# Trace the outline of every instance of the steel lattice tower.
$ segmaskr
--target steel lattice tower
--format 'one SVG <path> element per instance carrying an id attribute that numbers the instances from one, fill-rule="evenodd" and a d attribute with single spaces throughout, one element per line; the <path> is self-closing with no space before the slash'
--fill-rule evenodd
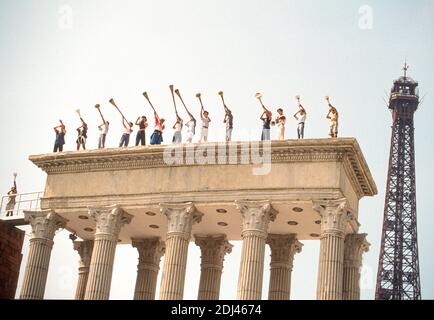
<path id="1" fill-rule="evenodd" d="M 418 253 L 416 214 L 415 154 L 414 149 L 414 129 L 413 116 L 419 105 L 418 83 L 407 76 L 408 64 L 404 65 L 404 76 L 394 81 L 390 96 L 388 108 L 391 110 L 393 119 L 389 162 L 383 221 L 381 246 L 376 287 L 376 300 L 416 300 L 421 299 Z"/>

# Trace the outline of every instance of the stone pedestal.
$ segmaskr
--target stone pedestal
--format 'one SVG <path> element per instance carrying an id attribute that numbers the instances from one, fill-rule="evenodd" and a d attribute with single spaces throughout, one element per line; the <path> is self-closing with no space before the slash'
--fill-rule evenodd
<path id="1" fill-rule="evenodd" d="M 321 215 L 321 227 L 320 250 L 317 290 L 317 300 L 342 300 L 343 278 L 344 246 L 344 240 L 346 227 L 351 216 L 346 199 L 320 201 L 314 202 L 313 208 Z"/>
<path id="2" fill-rule="evenodd" d="M 166 251 L 164 259 L 163 271 L 160 290 L 160 300 L 182 300 L 183 296 L 186 269 L 187 261 L 188 247 L 191 236 L 192 225 L 201 221 L 203 214 L 197 211 L 193 204 L 191 202 L 179 204 L 160 204 L 161 212 L 168 218 L 168 230 L 166 240 Z"/>
<path id="3" fill-rule="evenodd" d="M 298 241 L 295 234 L 279 235 L 281 234 L 268 234 L 267 243 L 270 247 L 271 251 L 270 276 L 268 300 L 290 300 L 291 281 L 291 277 L 293 266 L 294 254 L 301 252 L 303 244 Z"/>
<path id="4" fill-rule="evenodd" d="M 158 238 L 151 238 L 147 239 L 133 239 L 132 244 L 139 252 L 139 262 L 137 268 L 137 276 L 134 295 L 134 300 L 154 300 L 155 298 L 156 289 L 160 260 L 165 251 L 165 244 Z"/>
<path id="5" fill-rule="evenodd" d="M 275 220 L 277 213 L 272 207 L 269 201 L 237 201 L 236 204 L 242 215 L 243 220 L 242 225 L 242 237 L 243 243 L 242 248 L 240 269 L 238 282 L 237 295 L 237 300 L 260 300 L 262 295 L 262 289 L 264 262 L 265 247 L 269 222 Z"/>
<path id="6" fill-rule="evenodd" d="M 96 228 L 93 251 L 90 266 L 88 281 L 86 288 L 85 300 L 108 300 L 109 298 L 115 252 L 120 230 L 122 226 L 131 222 L 132 216 L 123 211 L 118 205 L 113 206 L 93 208 L 89 208 L 89 216 L 95 219 L 96 223 Z"/>
<path id="7" fill-rule="evenodd" d="M 363 253 L 368 251 L 370 245 L 366 238 L 367 234 L 348 234 L 345 239 L 344 248 L 343 282 L 343 300 L 360 300 L 360 271 L 362 264 L 362 257 Z"/>
<path id="8" fill-rule="evenodd" d="M 89 273 L 89 268 L 91 260 L 94 242 L 92 239 L 87 241 L 74 241 L 74 249 L 79 253 L 80 259 L 79 273 L 78 278 L 76 291 L 75 298 L 77 300 L 83 300 L 85 296 L 86 287 Z"/>
<path id="9" fill-rule="evenodd" d="M 195 236 L 195 243 L 201 248 L 201 273 L 198 296 L 198 300 L 218 300 L 219 298 L 221 278 L 223 267 L 224 258 L 225 254 L 230 253 L 232 250 L 233 245 L 228 242 L 225 235 L 210 235 L 206 236 Z"/>
<path id="10" fill-rule="evenodd" d="M 22 299 L 43 299 L 44 295 L 48 271 L 53 242 L 55 231 L 66 226 L 67 220 L 61 217 L 51 210 L 44 210 L 40 211 L 24 211 L 25 219 L 30 223 L 32 230 L 32 235 L 30 241 L 29 254 L 23 282 L 20 297 Z"/>

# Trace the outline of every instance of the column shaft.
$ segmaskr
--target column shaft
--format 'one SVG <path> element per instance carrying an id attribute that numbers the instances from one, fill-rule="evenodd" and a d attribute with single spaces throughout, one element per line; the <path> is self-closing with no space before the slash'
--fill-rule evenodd
<path id="1" fill-rule="evenodd" d="M 221 279 L 224 259 L 225 255 L 231 252 L 233 246 L 226 240 L 226 235 L 216 234 L 217 235 L 200 236 L 196 236 L 196 244 L 201 248 L 201 274 L 198 295 L 198 300 L 219 300 Z"/>
<path id="2" fill-rule="evenodd" d="M 110 290 L 116 246 L 121 227 L 131 221 L 132 216 L 123 211 L 118 205 L 99 208 L 90 208 L 89 215 L 95 219 L 96 223 L 96 228 L 93 251 L 89 269 L 89 273 L 84 300 L 108 300 L 110 295 Z"/>
<path id="3" fill-rule="evenodd" d="M 370 245 L 366 238 L 367 234 L 348 234 L 345 239 L 344 259 L 343 272 L 343 300 L 360 300 L 360 271 L 362 264 L 362 259 L 363 253 L 368 251 Z"/>
<path id="4" fill-rule="evenodd" d="M 238 282 L 237 299 L 242 300 L 260 300 L 262 295 L 262 287 L 263 277 L 266 236 L 265 234 L 258 234 L 254 232 L 246 232 L 243 236 L 242 254 L 241 259 L 240 273 Z"/>
<path id="5" fill-rule="evenodd" d="M 160 300 L 182 300 L 183 296 L 185 277 L 187 260 L 189 240 L 179 235 L 171 234 L 166 240 L 166 251 L 163 268 L 162 282 L 160 289 Z"/>
<path id="6" fill-rule="evenodd" d="M 317 299 L 322 300 L 342 300 L 343 268 L 344 246 L 344 240 L 342 235 L 327 234 L 322 237 L 320 245 L 320 255 L 317 290 Z"/>
<path id="7" fill-rule="evenodd" d="M 269 201 L 237 201 L 236 204 L 242 215 L 243 220 L 242 229 L 242 237 L 243 241 L 241 257 L 241 261 L 237 291 L 237 300 L 260 300 L 262 296 L 262 289 L 264 262 L 265 247 L 269 222 L 275 220 L 277 213 L 272 207 Z"/>
<path id="8" fill-rule="evenodd" d="M 193 223 L 200 222 L 203 214 L 198 212 L 192 203 L 183 203 L 181 204 L 160 204 L 161 212 L 167 216 L 168 220 L 168 230 L 166 240 L 166 251 L 164 260 L 162 277 L 160 289 L 160 300 L 182 300 L 183 296 L 188 252 L 188 247 L 191 235 L 191 230 Z"/>
<path id="9" fill-rule="evenodd" d="M 78 251 L 80 258 L 80 264 L 79 268 L 77 286 L 75 296 L 75 300 L 84 300 L 85 294 L 88 278 L 89 273 L 89 269 L 93 248 L 93 240 L 89 240 L 87 241 L 74 241 L 74 250 Z"/>
<path id="10" fill-rule="evenodd" d="M 268 300 L 289 300 L 291 287 L 291 277 L 293 266 L 294 256 L 296 253 L 300 253 L 303 245 L 298 241 L 295 234 L 288 234 L 284 235 L 278 234 L 270 234 L 267 239 L 267 242 L 271 250 L 270 276 L 269 289 L 269 293 Z"/>
<path id="11" fill-rule="evenodd" d="M 43 299 L 44 295 L 52 247 L 53 245 L 53 241 L 40 239 L 31 239 L 30 242 L 28 262 L 26 266 L 24 279 L 20 297 L 20 299 Z"/>
<path id="12" fill-rule="evenodd" d="M 95 238 L 94 247 L 90 267 L 89 275 L 86 288 L 85 299 L 90 300 L 108 300 L 109 298 L 115 253 L 117 241 L 112 239 L 104 239 L 100 237 Z"/>
<path id="13" fill-rule="evenodd" d="M 154 300 L 155 296 L 160 260 L 165 251 L 165 244 L 157 238 L 150 238 L 152 239 L 133 240 L 132 245 L 137 248 L 139 255 L 139 262 L 137 270 L 137 276 L 134 295 L 134 300 Z"/>
<path id="14" fill-rule="evenodd" d="M 40 211 L 24 211 L 25 216 L 25 220 L 29 221 L 32 228 L 32 236 L 30 240 L 29 254 L 20 296 L 21 299 L 43 299 L 44 295 L 50 259 L 55 231 L 60 228 L 64 228 L 66 224 L 67 220 L 61 217 L 51 210 L 42 210 Z"/>
<path id="15" fill-rule="evenodd" d="M 321 217 L 321 227 L 320 250 L 317 289 L 317 299 L 322 300 L 342 300 L 343 278 L 344 248 L 344 240 L 347 224 L 353 216 L 349 209 L 346 199 L 339 199 L 337 200 L 314 201 L 313 209 L 319 213 Z"/>
<path id="16" fill-rule="evenodd" d="M 155 270 L 154 266 L 148 265 L 143 265 L 138 267 L 138 271 L 136 283 L 135 287 L 134 300 L 154 300 L 155 298 L 158 274 L 158 270 Z"/>

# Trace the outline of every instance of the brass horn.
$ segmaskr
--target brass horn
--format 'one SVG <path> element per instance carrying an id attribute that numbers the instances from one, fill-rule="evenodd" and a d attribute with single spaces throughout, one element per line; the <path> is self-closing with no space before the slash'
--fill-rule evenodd
<path id="1" fill-rule="evenodd" d="M 177 89 L 175 89 L 175 92 L 181 101 L 186 111 L 190 116 L 191 114 L 188 109 L 184 102 L 179 90 Z"/>
<path id="2" fill-rule="evenodd" d="M 174 85 L 169 85 L 169 86 L 171 93 L 173 102 L 176 115 L 178 114 L 175 100 L 174 91 Z"/>
<path id="3" fill-rule="evenodd" d="M 221 98 L 222 100 L 223 106 L 225 107 L 226 106 L 225 103 L 223 93 L 224 95 L 223 91 L 219 91 L 218 94 Z"/>
<path id="4" fill-rule="evenodd" d="M 262 94 L 259 92 L 255 94 L 255 98 L 259 99 L 259 101 L 262 97 Z"/>
<path id="5" fill-rule="evenodd" d="M 201 105 L 201 108 L 204 109 L 203 104 L 201 98 L 201 93 L 197 93 L 196 96 L 199 100 Z"/>
<path id="6" fill-rule="evenodd" d="M 128 122 L 123 114 L 119 108 L 116 104 L 113 98 L 112 97 L 109 101 L 114 107 L 115 105 L 115 107 L 121 115 L 123 119 L 127 122 Z"/>
<path id="7" fill-rule="evenodd" d="M 76 112 L 79 116 L 81 119 L 80 109 L 77 109 L 75 110 Z"/>
<path id="8" fill-rule="evenodd" d="M 100 104 L 96 104 L 95 107 L 97 109 L 101 108 L 100 107 Z"/>

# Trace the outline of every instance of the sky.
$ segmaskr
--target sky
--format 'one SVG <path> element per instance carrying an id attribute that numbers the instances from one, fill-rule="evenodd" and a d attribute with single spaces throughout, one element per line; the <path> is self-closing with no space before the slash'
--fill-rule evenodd
<path id="1" fill-rule="evenodd" d="M 372 1 L 255 0 L 185 1 L 45 0 L 0 0 L 0 149 L 3 155 L 0 164 L 0 193 L 6 194 L 11 186 L 13 172 L 18 172 L 18 192 L 43 191 L 46 175 L 28 160 L 28 155 L 52 152 L 54 138 L 53 128 L 61 118 L 68 128 L 65 150 L 75 149 L 75 128 L 80 124 L 75 110 L 79 107 L 89 126 L 88 149 L 97 147 L 99 117 L 93 106 L 100 102 L 105 117 L 112 123 L 106 146 L 117 146 L 122 132 L 120 116 L 107 101 L 113 97 L 131 122 L 141 115 L 152 115 L 141 94 L 146 89 L 160 116 L 166 118 L 171 126 L 175 118 L 168 85 L 173 84 L 180 89 L 189 108 L 198 116 L 199 106 L 193 94 L 200 92 L 213 120 L 209 130 L 209 141 L 222 141 L 224 137 L 223 111 L 217 92 L 224 89 L 226 102 L 234 114 L 233 140 L 258 140 L 261 130 L 260 107 L 253 94 L 262 91 L 264 103 L 274 111 L 280 106 L 290 119 L 296 108 L 295 95 L 300 94 L 308 113 L 305 132 L 306 139 L 327 137 L 326 105 L 323 97 L 328 94 L 340 112 L 340 136 L 354 137 L 358 140 L 379 191 L 378 196 L 361 199 L 359 210 L 360 232 L 366 232 L 372 249 L 365 254 L 361 282 L 361 299 L 373 299 L 379 253 L 390 138 L 391 116 L 385 102 L 394 79 L 401 77 L 404 60 L 410 65 L 409 75 L 418 81 L 423 101 L 415 115 L 415 133 L 418 233 L 422 298 L 434 299 L 434 254 L 433 189 L 434 137 L 432 133 L 434 97 L 434 0 L 398 1 L 394 0 Z M 73 299 L 78 271 L 78 254 L 72 248 L 67 231 L 60 231 L 55 237 L 45 295 L 47 299 Z M 295 257 L 291 293 L 292 299 L 315 299 L 319 245 L 319 241 L 304 241 L 303 251 Z M 117 247 L 110 299 L 133 299 L 138 254 L 134 248 L 125 245 Z M 241 242 L 235 242 L 233 252 L 226 257 L 222 280 L 221 299 L 235 299 L 241 249 Z M 197 246 L 190 244 L 184 299 L 196 299 L 200 273 L 200 252 Z M 26 234 L 17 297 L 21 287 L 28 253 L 29 228 L 25 226 Z M 267 247 L 262 299 L 267 299 L 270 256 Z M 286 138 L 296 138 L 296 122 L 288 120 Z M 165 142 L 171 140 L 172 130 L 168 128 L 164 135 Z"/>

